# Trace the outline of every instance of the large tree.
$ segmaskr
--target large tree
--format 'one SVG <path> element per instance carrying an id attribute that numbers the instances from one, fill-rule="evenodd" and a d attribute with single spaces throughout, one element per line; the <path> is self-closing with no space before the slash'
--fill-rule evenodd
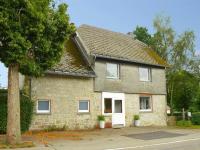
<path id="1" fill-rule="evenodd" d="M 69 23 L 69 16 L 66 11 L 67 11 L 67 4 L 62 4 L 55 8 L 54 2 L 50 0 L 2 0 L 0 2 L 0 59 L 8 68 L 8 111 L 7 134 L 7 142 L 11 144 L 15 144 L 21 142 L 20 121 L 20 112 L 19 89 L 19 72 L 25 75 L 34 76 L 39 76 L 43 74 L 45 70 L 49 69 L 56 63 L 60 60 L 63 51 L 64 41 L 68 39 L 75 29 L 74 25 Z"/>

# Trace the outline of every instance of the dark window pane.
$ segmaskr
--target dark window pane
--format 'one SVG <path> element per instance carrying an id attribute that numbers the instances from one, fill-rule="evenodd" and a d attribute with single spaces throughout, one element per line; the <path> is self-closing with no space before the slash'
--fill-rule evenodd
<path id="1" fill-rule="evenodd" d="M 112 99 L 110 98 L 105 98 L 104 101 L 104 113 L 112 113 Z"/>
<path id="2" fill-rule="evenodd" d="M 38 101 L 38 110 L 49 110 L 49 101 Z"/>
<path id="3" fill-rule="evenodd" d="M 79 110 L 88 110 L 88 103 L 90 102 L 86 101 L 79 101 Z"/>

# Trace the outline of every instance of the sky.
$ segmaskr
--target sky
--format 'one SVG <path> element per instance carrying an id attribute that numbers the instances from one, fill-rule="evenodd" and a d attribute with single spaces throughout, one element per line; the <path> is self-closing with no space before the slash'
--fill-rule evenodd
<path id="1" fill-rule="evenodd" d="M 154 33 L 153 25 L 152 22 L 156 15 L 162 14 L 166 16 L 171 16 L 172 26 L 178 34 L 182 33 L 186 30 L 194 30 L 196 37 L 195 45 L 196 53 L 200 54 L 200 22 L 199 18 L 200 12 L 200 0 L 57 0 L 56 3 L 67 3 L 69 7 L 68 8 L 68 12 L 70 16 L 71 22 L 75 23 L 76 26 L 80 26 L 82 24 L 86 24 L 107 29 L 118 32 L 127 33 L 134 30 L 137 25 L 147 27 L 150 33 Z M 0 63 L 0 84 L 5 87 L 7 86 L 7 69 Z"/>

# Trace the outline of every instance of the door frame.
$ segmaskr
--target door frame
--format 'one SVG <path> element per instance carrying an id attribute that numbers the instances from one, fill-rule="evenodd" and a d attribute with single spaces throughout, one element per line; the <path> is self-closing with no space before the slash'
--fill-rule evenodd
<path id="1" fill-rule="evenodd" d="M 116 93 L 106 92 L 102 92 L 102 114 L 106 116 L 112 116 L 112 115 L 114 112 L 114 101 L 117 100 L 122 100 L 122 114 L 124 117 L 123 125 L 125 126 L 125 94 L 123 93 Z M 112 113 L 104 113 L 104 98 L 111 98 L 112 100 Z"/>

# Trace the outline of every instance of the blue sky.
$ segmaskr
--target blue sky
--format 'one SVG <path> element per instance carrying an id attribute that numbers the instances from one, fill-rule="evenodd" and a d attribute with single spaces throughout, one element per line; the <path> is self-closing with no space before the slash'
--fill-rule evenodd
<path id="1" fill-rule="evenodd" d="M 73 22 L 78 26 L 82 24 L 87 24 L 108 29 L 119 32 L 126 33 L 134 30 L 137 25 L 146 27 L 149 29 L 150 33 L 154 33 L 152 22 L 156 15 L 163 14 L 171 17 L 172 22 L 172 26 L 179 34 L 186 30 L 193 30 L 196 35 L 196 43 L 195 41 L 197 53 L 200 53 L 200 23 L 199 19 L 200 11 L 200 0 L 136 0 L 76 0 L 57 0 L 58 3 L 66 2 L 69 6 L 68 11 L 70 15 L 71 22 Z M 1 63 L 0 65 L 0 82 L 3 86 L 7 86 L 7 72 Z"/>

